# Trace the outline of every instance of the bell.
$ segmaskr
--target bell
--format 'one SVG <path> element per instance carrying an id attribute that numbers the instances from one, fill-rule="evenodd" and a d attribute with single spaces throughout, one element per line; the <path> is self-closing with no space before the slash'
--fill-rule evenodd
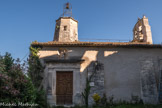
<path id="1" fill-rule="evenodd" d="M 66 3 L 66 9 L 69 9 L 69 3 Z"/>

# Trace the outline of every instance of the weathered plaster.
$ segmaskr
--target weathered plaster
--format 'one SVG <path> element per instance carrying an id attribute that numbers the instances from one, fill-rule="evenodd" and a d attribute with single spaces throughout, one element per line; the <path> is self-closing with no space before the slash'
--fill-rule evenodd
<path id="1" fill-rule="evenodd" d="M 104 84 L 103 89 L 105 91 L 107 98 L 111 97 L 113 94 L 114 100 L 115 101 L 124 100 L 130 102 L 132 98 L 132 94 L 134 96 L 138 96 L 139 98 L 144 99 L 145 104 L 146 103 L 156 103 L 157 101 L 154 97 L 150 99 L 150 96 L 157 96 L 157 91 L 156 93 L 154 88 L 154 94 L 156 95 L 149 94 L 145 97 L 143 96 L 144 92 L 148 93 L 148 91 L 143 91 L 142 87 L 146 87 L 142 85 L 148 85 L 151 87 L 158 87 L 155 84 L 149 85 L 149 83 L 142 83 L 141 81 L 144 77 L 148 80 L 153 79 L 158 81 L 159 69 L 158 65 L 158 61 L 161 57 L 162 59 L 162 54 L 161 49 L 155 48 L 107 48 L 87 47 L 65 47 L 69 50 L 68 54 L 68 58 L 77 57 L 81 58 L 85 60 L 83 63 L 73 63 L 75 64 L 61 63 L 60 64 L 52 63 L 46 64 L 46 71 L 48 70 L 49 73 L 53 73 L 53 79 L 55 79 L 55 75 L 54 73 L 58 70 L 71 70 L 77 75 L 74 75 L 74 95 L 73 99 L 77 101 L 77 102 L 73 101 L 75 105 L 77 103 L 81 105 L 82 102 L 81 95 L 85 87 L 87 74 L 87 70 L 91 71 L 91 65 L 94 61 L 98 61 L 104 64 L 104 70 L 100 71 L 98 75 L 102 77 L 99 82 L 103 82 L 102 84 Z M 54 53 L 53 57 L 57 57 L 59 56 L 55 53 L 59 48 L 57 47 L 44 47 L 40 53 L 40 54 L 48 56 L 51 56 L 52 51 Z M 147 64 L 146 60 L 151 61 L 149 60 L 154 61 L 149 63 L 150 65 L 148 66 L 153 66 L 155 70 L 150 70 L 150 68 L 144 68 Z M 51 101 L 55 102 L 55 89 L 56 87 L 52 83 L 52 93 L 54 100 Z M 151 75 L 152 76 L 147 77 L 142 73 L 147 73 Z M 98 93 L 102 96 L 102 91 Z M 155 99 L 155 102 L 151 101 L 151 99 Z M 53 83 L 56 81 L 54 80 L 51 82 Z M 97 92 L 95 91 L 96 93 L 100 90 L 98 88 Z M 92 97 L 90 97 L 91 99 L 92 101 Z M 96 83 L 95 86 L 97 86 Z M 49 51 L 50 53 L 47 52 Z M 153 63 L 154 65 L 151 64 Z M 155 77 L 157 78 L 152 78 Z M 92 102 L 91 100 L 90 103 Z M 104 78 L 104 82 L 103 81 Z"/>

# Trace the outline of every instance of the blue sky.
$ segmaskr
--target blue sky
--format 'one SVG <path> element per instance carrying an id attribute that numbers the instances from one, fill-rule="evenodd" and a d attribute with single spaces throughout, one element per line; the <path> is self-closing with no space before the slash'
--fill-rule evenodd
<path id="1" fill-rule="evenodd" d="M 29 51 L 29 47 L 31 42 L 36 40 L 40 42 L 45 42 L 53 40 L 54 31 L 55 27 L 55 20 L 58 19 L 63 12 L 63 4 L 68 1 L 72 4 L 73 10 L 73 15 L 75 19 L 79 21 L 79 30 L 78 32 L 79 38 L 117 39 L 126 39 L 131 40 L 133 36 L 132 30 L 136 22 L 138 17 L 142 17 L 144 15 L 149 18 L 149 22 L 151 26 L 152 30 L 153 41 L 156 45 L 162 42 L 162 0 L 0 0 L 0 53 L 3 54 L 6 52 L 10 52 L 13 56 L 15 58 L 19 57 L 21 60 Z"/>

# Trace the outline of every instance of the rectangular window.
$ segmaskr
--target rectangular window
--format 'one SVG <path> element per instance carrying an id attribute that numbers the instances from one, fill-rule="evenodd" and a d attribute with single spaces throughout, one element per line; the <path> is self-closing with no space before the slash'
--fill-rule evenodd
<path id="1" fill-rule="evenodd" d="M 64 26 L 64 31 L 68 30 L 67 29 L 67 26 Z"/>

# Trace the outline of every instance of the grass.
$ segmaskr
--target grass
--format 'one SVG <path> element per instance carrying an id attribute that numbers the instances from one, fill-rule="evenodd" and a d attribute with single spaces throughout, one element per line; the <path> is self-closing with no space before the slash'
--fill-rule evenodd
<path id="1" fill-rule="evenodd" d="M 162 108 L 162 105 L 119 105 L 115 106 L 111 106 L 107 108 Z"/>
<path id="2" fill-rule="evenodd" d="M 121 105 L 123 104 L 119 105 L 116 105 L 103 107 L 99 106 L 91 107 L 88 108 L 162 108 L 162 105 L 150 105 L 136 104 L 131 104 L 123 105 L 125 104 Z M 83 106 L 76 106 L 74 107 L 70 107 L 73 108 L 87 108 Z M 58 106 L 56 107 L 52 107 L 55 108 L 65 108 L 62 106 Z"/>

